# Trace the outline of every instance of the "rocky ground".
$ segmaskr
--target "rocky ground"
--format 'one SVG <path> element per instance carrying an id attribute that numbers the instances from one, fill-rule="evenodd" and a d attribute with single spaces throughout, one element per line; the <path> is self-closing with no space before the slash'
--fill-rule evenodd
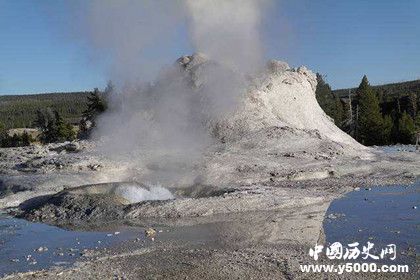
<path id="1" fill-rule="evenodd" d="M 97 253 L 90 261 L 79 263 L 71 269 L 34 272 L 14 275 L 5 279 L 130 279 L 418 279 L 414 272 L 410 274 L 394 273 L 380 273 L 374 274 L 348 273 L 344 275 L 313 273 L 299 273 L 299 263 L 314 263 L 306 257 L 302 255 L 301 251 L 308 251 L 307 247 L 297 245 L 261 246 L 254 248 L 249 246 L 245 247 L 208 245 L 202 246 L 191 246 L 171 244 L 154 245 L 153 248 L 135 248 L 131 245 L 130 254 L 118 251 L 104 252 Z"/>
<path id="2" fill-rule="evenodd" d="M 2 192 L 1 205 L 15 215 L 29 219 L 72 228 L 89 229 L 99 227 L 105 223 L 129 223 L 141 226 L 160 224 L 181 232 L 180 237 L 191 232 L 188 240 L 179 237 L 152 243 L 144 247 L 131 240 L 106 252 L 92 252 L 85 260 L 68 269 L 53 269 L 49 271 L 17 274 L 11 278 L 78 279 L 84 277 L 100 279 L 118 278 L 135 279 L 142 278 L 146 275 L 151 279 L 174 279 L 187 278 L 220 279 L 247 278 L 275 279 L 306 279 L 310 275 L 298 273 L 298 263 L 314 263 L 307 254 L 309 246 L 323 240 L 322 221 L 331 201 L 353 188 L 376 184 L 388 184 L 398 182 L 409 182 L 419 175 L 419 153 L 405 152 L 386 154 L 378 150 L 372 152 L 375 158 L 345 160 L 326 157 L 316 158 L 316 151 L 309 150 L 302 154 L 311 159 L 302 163 L 298 155 L 283 154 L 277 156 L 285 166 L 294 166 L 295 173 L 269 171 L 259 183 L 227 184 L 223 186 L 196 185 L 171 189 L 177 199 L 165 201 L 151 201 L 129 204 L 110 191 L 107 175 L 124 173 L 121 165 L 115 166 L 108 160 L 92 155 L 93 145 L 86 142 L 68 144 L 2 149 L 2 178 Z M 194 233 L 193 226 L 203 226 L 213 234 L 198 243 L 195 239 L 203 233 Z M 88 182 L 105 184 L 71 188 Z M 237 175 L 255 171 L 241 167 Z M 326 276 L 314 274 L 309 277 L 317 279 Z M 392 279 L 402 275 L 383 275 Z M 335 275 L 328 275 L 332 279 L 344 279 Z M 346 276 L 357 278 L 357 274 Z"/>

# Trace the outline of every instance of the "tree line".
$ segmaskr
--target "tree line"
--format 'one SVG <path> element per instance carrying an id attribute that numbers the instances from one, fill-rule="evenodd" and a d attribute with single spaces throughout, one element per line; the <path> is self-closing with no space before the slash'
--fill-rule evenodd
<path id="1" fill-rule="evenodd" d="M 86 97 L 93 93 L 90 91 L 85 92 L 53 93 L 43 94 L 0 96 L 0 121 L 7 129 L 18 128 L 34 128 L 34 120 L 37 115 L 37 111 L 48 107 L 59 112 L 60 115 L 67 121 L 73 124 L 77 124 L 86 109 Z"/>
<path id="2" fill-rule="evenodd" d="M 95 121 L 97 117 L 107 109 L 105 97 L 115 89 L 110 81 L 103 92 L 100 92 L 96 87 L 91 93 L 85 97 L 85 110 L 81 113 L 81 117 L 77 126 L 64 119 L 62 115 L 58 109 L 52 107 L 38 108 L 32 121 L 28 127 L 33 127 L 38 129 L 39 135 L 35 138 L 26 131 L 21 134 L 17 134 L 9 135 L 8 130 L 6 125 L 0 122 L 0 147 L 18 147 L 30 145 L 33 142 L 38 141 L 44 144 L 57 142 L 70 141 L 80 138 L 80 139 L 88 137 L 92 128 L 96 125 Z"/>
<path id="3" fill-rule="evenodd" d="M 339 127 L 361 143 L 365 145 L 386 145 L 399 143 L 404 144 L 409 144 L 414 143 L 416 132 L 420 131 L 420 93 L 415 92 L 392 94 L 385 95 L 383 88 L 371 86 L 366 75 L 363 78 L 358 88 L 354 90 L 348 90 L 347 96 L 340 90 L 340 97 L 331 90 L 330 86 L 326 83 L 321 75 L 317 73 L 318 85 L 316 91 L 317 101 L 323 109 L 334 121 Z M 393 84 L 393 90 L 396 91 L 400 89 Z M 412 87 L 418 84 L 410 82 Z"/>

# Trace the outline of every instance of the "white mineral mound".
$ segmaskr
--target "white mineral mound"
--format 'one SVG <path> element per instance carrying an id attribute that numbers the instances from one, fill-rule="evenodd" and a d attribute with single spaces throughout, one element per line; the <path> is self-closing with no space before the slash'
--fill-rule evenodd
<path id="1" fill-rule="evenodd" d="M 302 130 L 318 132 L 321 136 L 356 149 L 364 148 L 347 134 L 338 128 L 330 117 L 326 115 L 317 102 L 315 92 L 317 84 L 316 75 L 305 67 L 291 68 L 287 63 L 274 60 L 270 60 L 265 72 L 255 79 L 234 115 L 227 116 L 222 120 L 217 120 L 218 134 L 229 139 L 238 139 L 238 136 L 271 127 L 287 127 Z M 185 56 L 177 60 L 191 75 L 194 82 L 199 85 L 205 81 L 200 81 L 201 67 L 208 62 L 202 54 L 190 56 Z"/>
<path id="2" fill-rule="evenodd" d="M 317 84 L 316 75 L 305 67 L 300 67 L 296 69 L 291 69 L 286 63 L 273 60 L 269 62 L 269 70 L 264 77 L 262 82 L 257 89 L 251 90 L 244 103 L 243 110 L 238 113 L 236 119 L 246 119 L 251 130 L 275 126 L 286 126 L 297 129 L 318 131 L 321 136 L 328 138 L 336 142 L 351 146 L 353 148 L 362 148 L 362 146 L 336 126 L 331 118 L 327 116 L 318 103 L 315 96 L 315 92 Z"/>
<path id="3" fill-rule="evenodd" d="M 268 174 L 275 177 L 287 176 L 291 170 L 307 172 L 308 166 L 313 167 L 313 177 L 325 177 L 332 172 L 325 169 L 325 161 L 330 161 L 338 158 L 371 157 L 367 149 L 337 127 L 331 118 L 327 116 L 316 101 L 315 92 L 317 84 L 316 75 L 305 67 L 291 68 L 286 63 L 273 60 L 268 63 L 267 68 L 259 77 L 253 78 L 250 86 L 234 113 L 211 122 L 215 135 L 224 143 L 218 146 L 215 153 L 209 155 L 206 162 L 207 172 L 204 181 L 215 184 L 234 182 L 257 182 L 267 179 Z M 200 67 L 206 64 L 206 60 L 201 54 L 182 58 L 177 61 L 189 72 L 196 85 L 200 86 Z M 323 162 L 323 168 L 320 163 Z"/>

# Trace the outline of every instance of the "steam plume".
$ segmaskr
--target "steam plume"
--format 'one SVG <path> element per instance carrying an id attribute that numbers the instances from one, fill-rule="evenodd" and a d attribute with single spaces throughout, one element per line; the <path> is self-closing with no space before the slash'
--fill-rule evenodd
<path id="1" fill-rule="evenodd" d="M 206 54 L 213 60 L 228 64 L 231 67 L 238 68 L 242 71 L 247 72 L 255 71 L 262 64 L 262 49 L 259 28 L 263 10 L 268 1 L 261 0 L 231 0 L 227 1 L 219 0 L 187 0 L 187 5 L 190 19 L 190 27 L 194 46 L 197 50 Z"/>
<path id="2" fill-rule="evenodd" d="M 192 163 L 199 159 L 205 149 L 213 140 L 210 136 L 208 126 L 209 122 L 235 109 L 240 98 L 245 93 L 246 83 L 245 75 L 255 72 L 261 67 L 263 55 L 259 31 L 260 20 L 267 1 L 263 0 L 123 0 L 119 1 L 103 0 L 94 0 L 90 2 L 87 20 L 89 40 L 95 48 L 100 49 L 111 58 L 110 78 L 118 84 L 117 94 L 111 97 L 111 108 L 98 122 L 96 135 L 105 141 L 104 150 L 113 156 L 122 155 L 126 160 L 130 155 L 132 161 L 149 170 L 153 180 L 162 180 L 162 173 L 171 178 L 192 170 Z M 180 41 L 177 37 L 185 29 L 189 31 L 187 41 L 194 47 L 196 52 L 201 52 L 211 61 L 195 77 L 198 86 L 192 88 L 190 75 L 178 65 L 173 65 L 174 51 Z"/>

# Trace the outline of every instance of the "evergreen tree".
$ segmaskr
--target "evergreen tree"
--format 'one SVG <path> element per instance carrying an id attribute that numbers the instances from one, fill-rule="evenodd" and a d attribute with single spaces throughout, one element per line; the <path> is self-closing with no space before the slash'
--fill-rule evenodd
<path id="1" fill-rule="evenodd" d="M 343 130 L 354 138 L 355 138 L 356 126 L 356 120 L 354 112 L 353 103 L 354 105 L 354 97 L 350 89 L 348 92 L 347 98 L 348 96 L 348 102 L 344 102 L 343 109 L 345 113 L 344 114 L 342 125 L 341 127 Z"/>
<path id="2" fill-rule="evenodd" d="M 29 146 L 32 141 L 33 143 L 33 139 L 32 136 L 27 133 L 27 131 L 24 131 L 22 135 L 21 136 L 21 145 L 24 146 Z"/>
<path id="3" fill-rule="evenodd" d="M 382 139 L 381 144 L 385 144 L 387 145 L 392 144 L 392 131 L 394 124 L 392 117 L 390 115 L 386 115 L 383 119 L 382 134 Z"/>
<path id="4" fill-rule="evenodd" d="M 335 120 L 335 124 L 339 127 L 341 128 L 343 124 L 345 117 L 344 105 L 343 104 L 338 96 L 334 96 L 335 102 L 335 106 L 336 110 L 334 115 L 333 113 L 333 119 Z"/>
<path id="5" fill-rule="evenodd" d="M 55 121 L 55 126 L 57 130 L 56 133 L 56 137 L 58 141 L 71 141 L 75 139 L 75 133 L 71 124 L 65 122 L 58 112 L 59 111 L 54 111 Z"/>
<path id="6" fill-rule="evenodd" d="M 92 121 L 93 123 L 95 119 L 100 113 L 104 112 L 107 108 L 107 105 L 105 101 L 101 96 L 99 91 L 98 88 L 95 88 L 91 95 L 87 97 L 88 101 L 87 108 L 84 112 L 83 115 L 86 119 Z"/>
<path id="7" fill-rule="evenodd" d="M 372 89 L 369 83 L 368 79 L 366 75 L 364 75 L 360 84 L 356 91 L 356 99 L 358 99 L 358 100 L 368 91 L 372 91 Z"/>
<path id="8" fill-rule="evenodd" d="M 414 119 L 417 113 L 417 105 L 416 94 L 414 93 L 410 93 L 408 96 L 408 102 L 407 113 Z"/>
<path id="9" fill-rule="evenodd" d="M 392 143 L 396 143 L 399 142 L 399 119 L 400 119 L 402 114 L 399 112 L 398 105 L 398 100 L 394 100 L 394 109 L 392 109 L 391 114 L 392 119 L 393 121 L 393 125 L 392 129 L 391 136 Z"/>
<path id="10" fill-rule="evenodd" d="M 0 123 L 0 147 L 5 147 L 6 145 L 7 133 L 5 127 L 5 126 L 1 121 Z"/>
<path id="11" fill-rule="evenodd" d="M 401 98 L 399 94 L 398 96 L 397 101 L 397 112 L 400 116 L 402 114 L 401 105 L 401 101 L 400 103 Z"/>
<path id="12" fill-rule="evenodd" d="M 13 135 L 10 139 L 10 147 L 18 147 L 19 145 L 20 140 L 18 135 L 17 134 L 13 134 Z"/>
<path id="13" fill-rule="evenodd" d="M 368 145 L 377 145 L 383 143 L 383 132 L 382 134 L 383 126 L 383 118 L 380 111 L 379 101 L 376 95 L 370 86 L 367 78 L 365 74 L 357 91 L 358 101 L 357 133 L 356 134 L 357 140 L 363 144 Z"/>
<path id="14" fill-rule="evenodd" d="M 33 142 L 33 138 L 25 131 L 23 134 L 13 134 L 13 136 L 9 136 L 6 132 L 2 132 L 0 135 L 0 147 L 21 147 L 30 145 L 31 142 Z"/>
<path id="15" fill-rule="evenodd" d="M 418 132 L 420 132 L 420 114 L 417 114 L 417 115 L 414 121 L 416 130 Z"/>
<path id="16" fill-rule="evenodd" d="M 71 124 L 66 123 L 58 112 L 59 111 L 53 111 L 49 108 L 43 111 L 39 110 L 37 113 L 37 117 L 35 121 L 35 126 L 39 128 L 41 132 L 40 137 L 40 141 L 43 143 L 48 143 L 64 141 L 69 140 L 74 140 L 75 136 L 75 133 Z"/>
<path id="17" fill-rule="evenodd" d="M 315 92 L 318 103 L 325 113 L 332 118 L 337 126 L 341 126 L 343 121 L 344 115 L 343 105 L 338 97 L 334 95 L 329 84 L 325 82 L 322 76 L 317 72 L 317 80 L 318 84 Z"/>
<path id="18" fill-rule="evenodd" d="M 83 139 L 88 138 L 90 133 L 91 129 L 96 126 L 96 120 L 97 116 L 104 112 L 107 108 L 107 104 L 97 88 L 95 88 L 91 95 L 87 97 L 88 101 L 87 105 L 87 109 L 83 113 L 83 117 L 79 124 L 79 137 Z M 104 94 L 107 95 L 111 94 L 114 90 L 114 87 L 111 81 L 109 81 L 104 91 Z"/>
<path id="19" fill-rule="evenodd" d="M 417 115 L 414 121 L 415 127 L 415 134 L 416 132 L 414 139 L 415 137 L 414 141 L 415 139 L 416 147 L 418 148 L 419 141 L 420 127 L 420 114 L 417 114 Z"/>
<path id="20" fill-rule="evenodd" d="M 399 139 L 400 143 L 405 144 L 409 144 L 413 142 L 413 138 L 416 130 L 415 128 L 415 124 L 413 120 L 410 115 L 406 112 L 404 112 L 399 120 Z"/>
<path id="21" fill-rule="evenodd" d="M 54 114 L 50 108 L 48 108 L 44 110 L 38 110 L 36 114 L 36 118 L 34 122 L 34 126 L 38 128 L 40 132 L 39 138 L 42 143 L 45 143 L 56 142 L 56 138 L 55 131 L 56 131 L 55 126 Z"/>

